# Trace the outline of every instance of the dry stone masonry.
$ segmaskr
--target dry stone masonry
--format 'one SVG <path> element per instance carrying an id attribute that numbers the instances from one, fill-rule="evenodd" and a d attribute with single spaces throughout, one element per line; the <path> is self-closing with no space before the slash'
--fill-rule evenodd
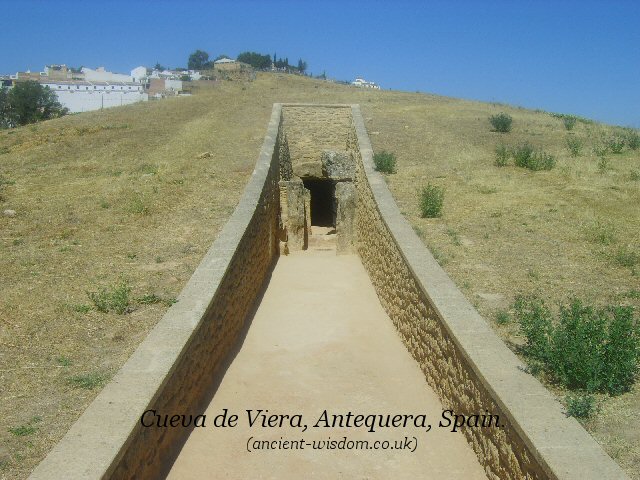
<path id="1" fill-rule="evenodd" d="M 353 152 L 347 149 L 351 118 L 349 109 L 342 106 L 326 106 L 319 109 L 313 105 L 290 106 L 283 107 L 283 131 L 280 136 L 286 140 L 287 147 L 286 156 L 281 157 L 281 187 L 282 253 L 287 253 L 306 249 L 314 227 L 331 227 L 335 233 L 337 253 L 352 253 L 354 243 L 354 223 L 357 194 L 354 184 L 356 170 Z M 304 190 L 300 190 L 301 182 Z"/>
<path id="2" fill-rule="evenodd" d="M 473 308 L 427 250 L 400 213 L 383 180 L 373 167 L 372 150 L 358 105 L 275 104 L 257 165 L 238 207 L 187 284 L 179 298 L 110 383 L 33 473 L 31 479 L 161 478 L 189 433 L 181 429 L 141 429 L 139 414 L 152 408 L 161 411 L 197 411 L 209 394 L 212 383 L 241 334 L 278 255 L 307 248 L 309 235 L 318 224 L 335 229 L 337 253 L 355 251 L 360 255 L 383 306 L 407 348 L 446 407 L 466 415 L 487 411 L 506 419 L 504 428 L 461 428 L 489 477 L 494 480 L 517 479 L 604 480 L 628 478 L 576 421 L 563 415 L 559 403 L 529 374 Z"/>

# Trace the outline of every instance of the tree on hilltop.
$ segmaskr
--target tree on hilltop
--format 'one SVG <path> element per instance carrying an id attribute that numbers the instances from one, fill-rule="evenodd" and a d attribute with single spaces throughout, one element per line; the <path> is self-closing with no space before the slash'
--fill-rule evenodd
<path id="1" fill-rule="evenodd" d="M 248 64 L 257 69 L 265 70 L 271 67 L 271 59 L 270 55 L 264 55 L 254 52 L 242 52 L 237 56 L 237 61 Z"/>
<path id="2" fill-rule="evenodd" d="M 304 74 L 307 69 L 307 63 L 301 59 L 299 59 L 297 68 L 300 73 L 303 74 Z"/>
<path id="3" fill-rule="evenodd" d="M 188 68 L 191 70 L 200 70 L 208 68 L 210 66 L 208 61 L 209 59 L 209 55 L 206 51 L 198 50 L 194 51 L 189 57 L 188 62 Z"/>

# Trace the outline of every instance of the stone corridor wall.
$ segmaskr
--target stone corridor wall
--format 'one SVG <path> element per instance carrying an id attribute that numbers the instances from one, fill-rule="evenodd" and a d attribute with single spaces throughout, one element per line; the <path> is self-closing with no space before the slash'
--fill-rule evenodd
<path id="1" fill-rule="evenodd" d="M 141 413 L 154 408 L 160 414 L 167 414 L 200 412 L 209 400 L 215 380 L 231 350 L 236 346 L 246 321 L 260 296 L 278 254 L 279 168 L 279 152 L 276 143 L 281 117 L 281 105 L 274 106 L 266 137 L 253 174 L 238 206 L 181 293 L 176 304 L 172 306 L 131 357 L 65 436 L 31 475 L 31 479 L 161 479 L 191 430 L 184 428 L 143 428 L 140 423 Z"/>
<path id="2" fill-rule="evenodd" d="M 283 107 L 283 126 L 287 139 L 294 171 L 299 164 L 309 162 L 316 162 L 319 166 L 322 150 L 344 150 L 347 142 L 347 136 L 351 122 L 351 111 L 343 105 L 329 105 L 297 104 Z"/>
<path id="3" fill-rule="evenodd" d="M 535 378 L 524 372 L 524 367 L 481 317 L 438 264 L 401 214 L 381 175 L 374 170 L 372 149 L 358 105 L 352 107 L 353 123 L 348 136 L 348 147 L 356 157 L 356 180 L 359 202 L 356 218 L 357 249 L 384 308 L 394 324 L 408 350 L 419 365 L 428 383 L 438 394 L 445 408 L 466 415 L 491 413 L 500 417 L 503 428 L 461 428 L 491 480 L 525 479 L 623 479 L 627 477 L 578 423 L 562 413 L 561 406 Z"/>

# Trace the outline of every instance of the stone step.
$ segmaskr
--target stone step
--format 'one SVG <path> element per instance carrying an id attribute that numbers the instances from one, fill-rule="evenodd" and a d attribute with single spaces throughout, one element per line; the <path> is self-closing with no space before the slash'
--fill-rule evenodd
<path id="1" fill-rule="evenodd" d="M 331 227 L 323 227 L 311 226 L 311 233 L 308 238 L 308 250 L 336 250 L 336 238 L 335 229 Z"/>

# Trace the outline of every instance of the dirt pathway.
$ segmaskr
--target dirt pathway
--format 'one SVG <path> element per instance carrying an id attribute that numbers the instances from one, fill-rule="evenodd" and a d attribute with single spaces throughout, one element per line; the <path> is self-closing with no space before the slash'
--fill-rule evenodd
<path id="1" fill-rule="evenodd" d="M 382 309 L 367 275 L 357 255 L 336 256 L 334 251 L 322 249 L 280 258 L 242 347 L 226 373 L 206 413 L 206 427 L 194 430 L 169 474 L 169 479 L 296 479 L 300 478 L 353 479 L 469 479 L 486 478 L 472 451 L 461 434 L 437 427 L 443 409 L 436 395 L 426 384 L 420 371 L 403 346 L 389 319 Z M 330 421 L 333 415 L 383 415 L 425 415 L 432 431 L 415 427 L 411 419 L 406 428 L 377 428 L 371 434 L 366 427 L 313 427 L 326 409 Z M 262 427 L 260 419 L 250 428 L 247 410 L 269 410 L 268 414 L 300 415 L 307 431 L 294 427 Z M 212 420 L 224 410 L 239 416 L 236 428 L 215 428 Z M 340 449 L 340 444 L 367 440 L 369 450 Z M 268 440 L 276 448 L 280 441 L 293 441 L 288 446 L 297 449 L 254 449 Z M 389 441 L 389 447 L 406 446 L 405 437 L 410 439 L 409 449 L 375 449 L 375 441 Z M 334 449 L 313 449 L 327 440 L 336 441 Z"/>

